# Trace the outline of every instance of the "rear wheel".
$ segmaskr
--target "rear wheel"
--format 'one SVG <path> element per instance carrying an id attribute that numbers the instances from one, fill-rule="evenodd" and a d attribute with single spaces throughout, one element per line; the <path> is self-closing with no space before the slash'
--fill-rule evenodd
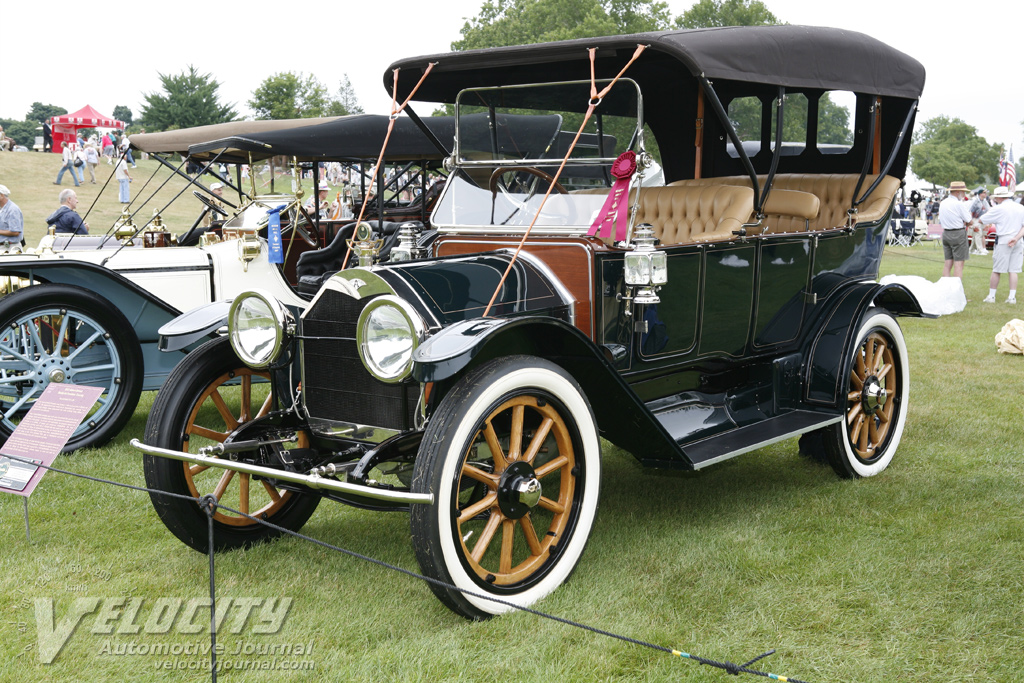
<path id="1" fill-rule="evenodd" d="M 411 527 L 417 558 L 424 574 L 462 589 L 526 607 L 547 595 L 568 578 L 584 550 L 596 514 L 600 481 L 600 444 L 592 411 L 577 383 L 559 366 L 538 358 L 519 356 L 492 361 L 465 376 L 444 398 L 427 427 L 415 465 L 413 491 L 434 493 L 435 504 L 412 506 Z M 508 611 L 512 607 L 431 583 L 431 589 L 452 611 L 477 620 Z"/>
<path id="2" fill-rule="evenodd" d="M 906 423 L 909 392 L 909 368 L 905 340 L 895 319 L 886 311 L 874 310 L 866 315 L 858 333 L 849 366 L 850 370 L 845 382 L 846 410 L 844 420 L 828 428 L 823 443 L 829 463 L 841 477 L 848 478 L 872 476 L 881 472 L 889 465 L 898 446 Z"/>
<path id="3" fill-rule="evenodd" d="M 0 300 L 0 440 L 8 438 L 44 390 L 53 382 L 103 388 L 103 392 L 63 448 L 64 452 L 102 445 L 118 434 L 131 417 L 138 402 L 143 382 L 143 365 L 140 345 L 131 324 L 110 301 L 84 288 L 59 284 L 40 284 L 16 291 Z"/>
<path id="4" fill-rule="evenodd" d="M 197 453 L 200 447 L 222 442 L 241 425 L 268 412 L 271 405 L 268 375 L 248 368 L 235 355 L 226 337 L 208 342 L 188 355 L 187 359 L 176 367 L 157 396 L 146 427 L 146 443 L 162 448 Z M 144 469 L 147 485 L 151 488 L 197 498 L 211 493 L 223 505 L 293 531 L 302 527 L 318 506 L 320 497 L 280 489 L 264 479 L 242 473 L 154 456 L 144 455 Z M 208 552 L 207 514 L 193 501 L 150 493 L 153 505 L 164 524 L 183 542 L 201 552 Z M 277 536 L 281 533 L 244 516 L 218 508 L 214 516 L 214 550 L 245 547 Z M 305 436 L 300 433 L 298 447 L 308 446 Z"/>

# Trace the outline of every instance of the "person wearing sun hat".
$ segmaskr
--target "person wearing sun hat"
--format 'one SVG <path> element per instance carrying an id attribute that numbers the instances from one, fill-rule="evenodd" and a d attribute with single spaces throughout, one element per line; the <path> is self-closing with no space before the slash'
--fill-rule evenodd
<path id="1" fill-rule="evenodd" d="M 217 198 L 210 198 L 210 203 L 222 209 L 224 208 L 224 204 L 216 199 L 223 196 L 223 191 L 224 185 L 219 182 L 215 182 L 210 185 L 210 191 Z M 203 227 L 207 228 L 212 227 L 213 220 L 223 218 L 212 210 L 206 210 L 203 221 Z"/>
<path id="2" fill-rule="evenodd" d="M 969 250 L 966 227 L 972 221 L 972 217 L 969 206 L 963 201 L 969 191 L 964 182 L 956 181 L 949 186 L 949 195 L 939 204 L 939 223 L 943 229 L 942 238 L 944 257 L 943 277 L 953 276 L 961 278 L 965 262 L 969 256 Z"/>
<path id="3" fill-rule="evenodd" d="M 991 196 L 996 205 L 983 214 L 979 219 L 982 223 L 996 225 L 996 244 L 993 251 L 993 269 L 990 278 L 990 290 L 988 296 L 984 299 L 984 303 L 995 303 L 995 296 L 1002 272 L 1009 273 L 1009 295 L 1005 303 L 1016 304 L 1016 293 L 1018 277 L 1024 263 L 1024 206 L 1013 201 L 1013 191 L 1006 187 L 997 187 Z"/>
<path id="4" fill-rule="evenodd" d="M 326 218 L 330 205 L 327 198 L 330 187 L 325 181 L 321 181 L 319 185 L 319 189 L 316 197 L 310 197 L 305 204 L 304 207 L 308 213 L 312 216 L 315 211 L 319 211 L 321 218 Z"/>

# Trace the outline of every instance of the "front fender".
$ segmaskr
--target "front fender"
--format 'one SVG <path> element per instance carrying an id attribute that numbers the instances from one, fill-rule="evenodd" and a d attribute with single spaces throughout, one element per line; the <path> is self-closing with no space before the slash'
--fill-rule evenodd
<path id="1" fill-rule="evenodd" d="M 221 300 L 200 306 L 173 319 L 159 328 L 159 350 L 166 352 L 179 351 L 207 338 L 214 338 L 218 330 L 227 325 L 232 300 Z"/>
<path id="2" fill-rule="evenodd" d="M 664 428 L 615 369 L 602 349 L 575 327 L 559 319 L 548 317 L 529 316 L 514 318 L 477 318 L 453 324 L 429 338 L 414 352 L 412 376 L 420 382 L 435 384 L 441 394 L 432 396 L 431 402 L 439 400 L 458 378 L 468 370 L 494 358 L 520 354 L 542 357 L 561 366 L 575 378 L 591 403 L 602 436 L 623 449 L 632 452 L 644 465 L 661 468 L 692 469 L 693 465 Z M 633 452 L 642 440 L 643 453 Z"/>
<path id="3" fill-rule="evenodd" d="M 823 316 L 824 324 L 820 326 L 818 335 L 812 340 L 805 377 L 805 398 L 810 403 L 839 409 L 845 406 L 845 399 L 840 396 L 847 362 L 856 341 L 855 336 L 867 311 L 872 308 L 883 308 L 895 316 L 921 317 L 926 316 L 916 298 L 907 288 L 899 284 L 881 285 L 871 282 L 862 282 L 851 286 L 841 294 L 833 308 Z"/>

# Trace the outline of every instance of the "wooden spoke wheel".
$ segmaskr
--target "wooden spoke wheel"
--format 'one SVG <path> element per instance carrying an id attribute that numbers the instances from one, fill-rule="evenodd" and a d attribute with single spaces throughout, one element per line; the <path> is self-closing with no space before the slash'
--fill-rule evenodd
<path id="1" fill-rule="evenodd" d="M 197 453 L 201 447 L 225 441 L 228 435 L 247 422 L 265 414 L 272 408 L 271 385 L 264 381 L 269 375 L 251 370 L 236 357 L 226 337 L 209 342 L 189 354 L 188 359 L 176 367 L 157 396 L 146 427 L 146 443 L 166 449 Z M 148 487 L 195 499 L 211 493 L 224 506 L 291 530 L 299 530 L 321 501 L 318 495 L 282 490 L 263 479 L 242 473 L 153 456 L 144 456 L 144 470 Z M 198 551 L 207 552 L 208 535 L 206 514 L 194 500 L 162 495 L 155 491 L 150 498 L 163 523 L 182 541 Z M 218 508 L 214 515 L 214 543 L 217 550 L 248 546 L 276 536 L 281 533 L 241 514 Z M 305 435 L 300 433 L 298 447 L 309 446 Z"/>
<path id="2" fill-rule="evenodd" d="M 430 587 L 445 605 L 466 617 L 480 619 L 509 610 L 510 606 L 462 591 L 491 596 L 508 603 L 528 605 L 550 593 L 568 578 L 583 552 L 596 512 L 600 480 L 600 446 L 592 411 L 577 383 L 557 365 L 535 357 L 515 356 L 494 360 L 467 374 L 445 396 L 430 419 L 415 464 L 413 491 L 435 493 L 435 504 L 412 506 L 411 525 L 417 558 L 424 573 L 457 588 Z"/>
<path id="3" fill-rule="evenodd" d="M 269 384 L 254 383 L 254 379 L 269 379 L 269 373 L 256 371 L 244 366 L 218 376 L 201 394 L 186 423 L 181 451 L 198 452 L 198 446 L 208 445 L 212 442 L 224 442 L 230 433 L 249 420 L 266 415 L 272 406 Z M 270 518 L 287 504 L 292 492 L 279 490 L 265 480 L 255 480 L 248 474 L 188 463 L 181 463 L 185 471 L 185 479 L 192 495 L 198 498 L 208 494 L 214 495 L 219 502 L 242 513 L 263 518 Z M 256 523 L 243 515 L 226 512 L 223 508 L 218 508 L 214 516 L 215 521 L 236 526 L 250 526 Z M 308 447 L 308 438 L 300 433 L 300 446 Z"/>
<path id="4" fill-rule="evenodd" d="M 459 496 L 455 514 L 456 535 L 460 540 L 467 562 L 478 578 L 498 586 L 515 584 L 534 574 L 551 555 L 551 550 L 562 538 L 576 502 L 574 469 L 576 460 L 571 434 L 563 418 L 548 401 L 527 395 L 509 399 L 496 408 L 485 420 L 466 453 L 458 475 Z"/>
<path id="5" fill-rule="evenodd" d="M 909 368 L 905 341 L 897 323 L 889 313 L 877 309 L 867 312 L 848 361 L 849 369 L 844 381 L 845 403 L 844 420 L 823 432 L 822 441 L 827 459 L 838 474 L 848 478 L 875 475 L 885 469 L 891 461 L 900 440 L 906 421 L 909 390 Z"/>
<path id="6" fill-rule="evenodd" d="M 892 349 L 887 338 L 878 332 L 872 332 L 864 340 L 855 354 L 850 374 L 850 390 L 847 397 L 849 403 L 846 417 L 850 445 L 857 457 L 865 462 L 870 462 L 876 455 L 880 446 L 885 442 L 891 428 L 895 404 L 889 397 L 897 393 L 899 384 Z"/>

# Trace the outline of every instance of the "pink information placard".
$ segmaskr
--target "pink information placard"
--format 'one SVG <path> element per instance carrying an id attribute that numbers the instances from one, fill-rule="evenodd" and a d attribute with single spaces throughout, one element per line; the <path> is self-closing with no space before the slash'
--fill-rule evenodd
<path id="1" fill-rule="evenodd" d="M 103 388 L 71 384 L 51 383 L 45 389 L 5 443 L 0 448 L 0 491 L 29 497 L 47 470 L 39 465 L 49 466 L 93 407 L 103 392 Z M 3 456 L 12 456 L 31 462 L 24 462 Z"/>

